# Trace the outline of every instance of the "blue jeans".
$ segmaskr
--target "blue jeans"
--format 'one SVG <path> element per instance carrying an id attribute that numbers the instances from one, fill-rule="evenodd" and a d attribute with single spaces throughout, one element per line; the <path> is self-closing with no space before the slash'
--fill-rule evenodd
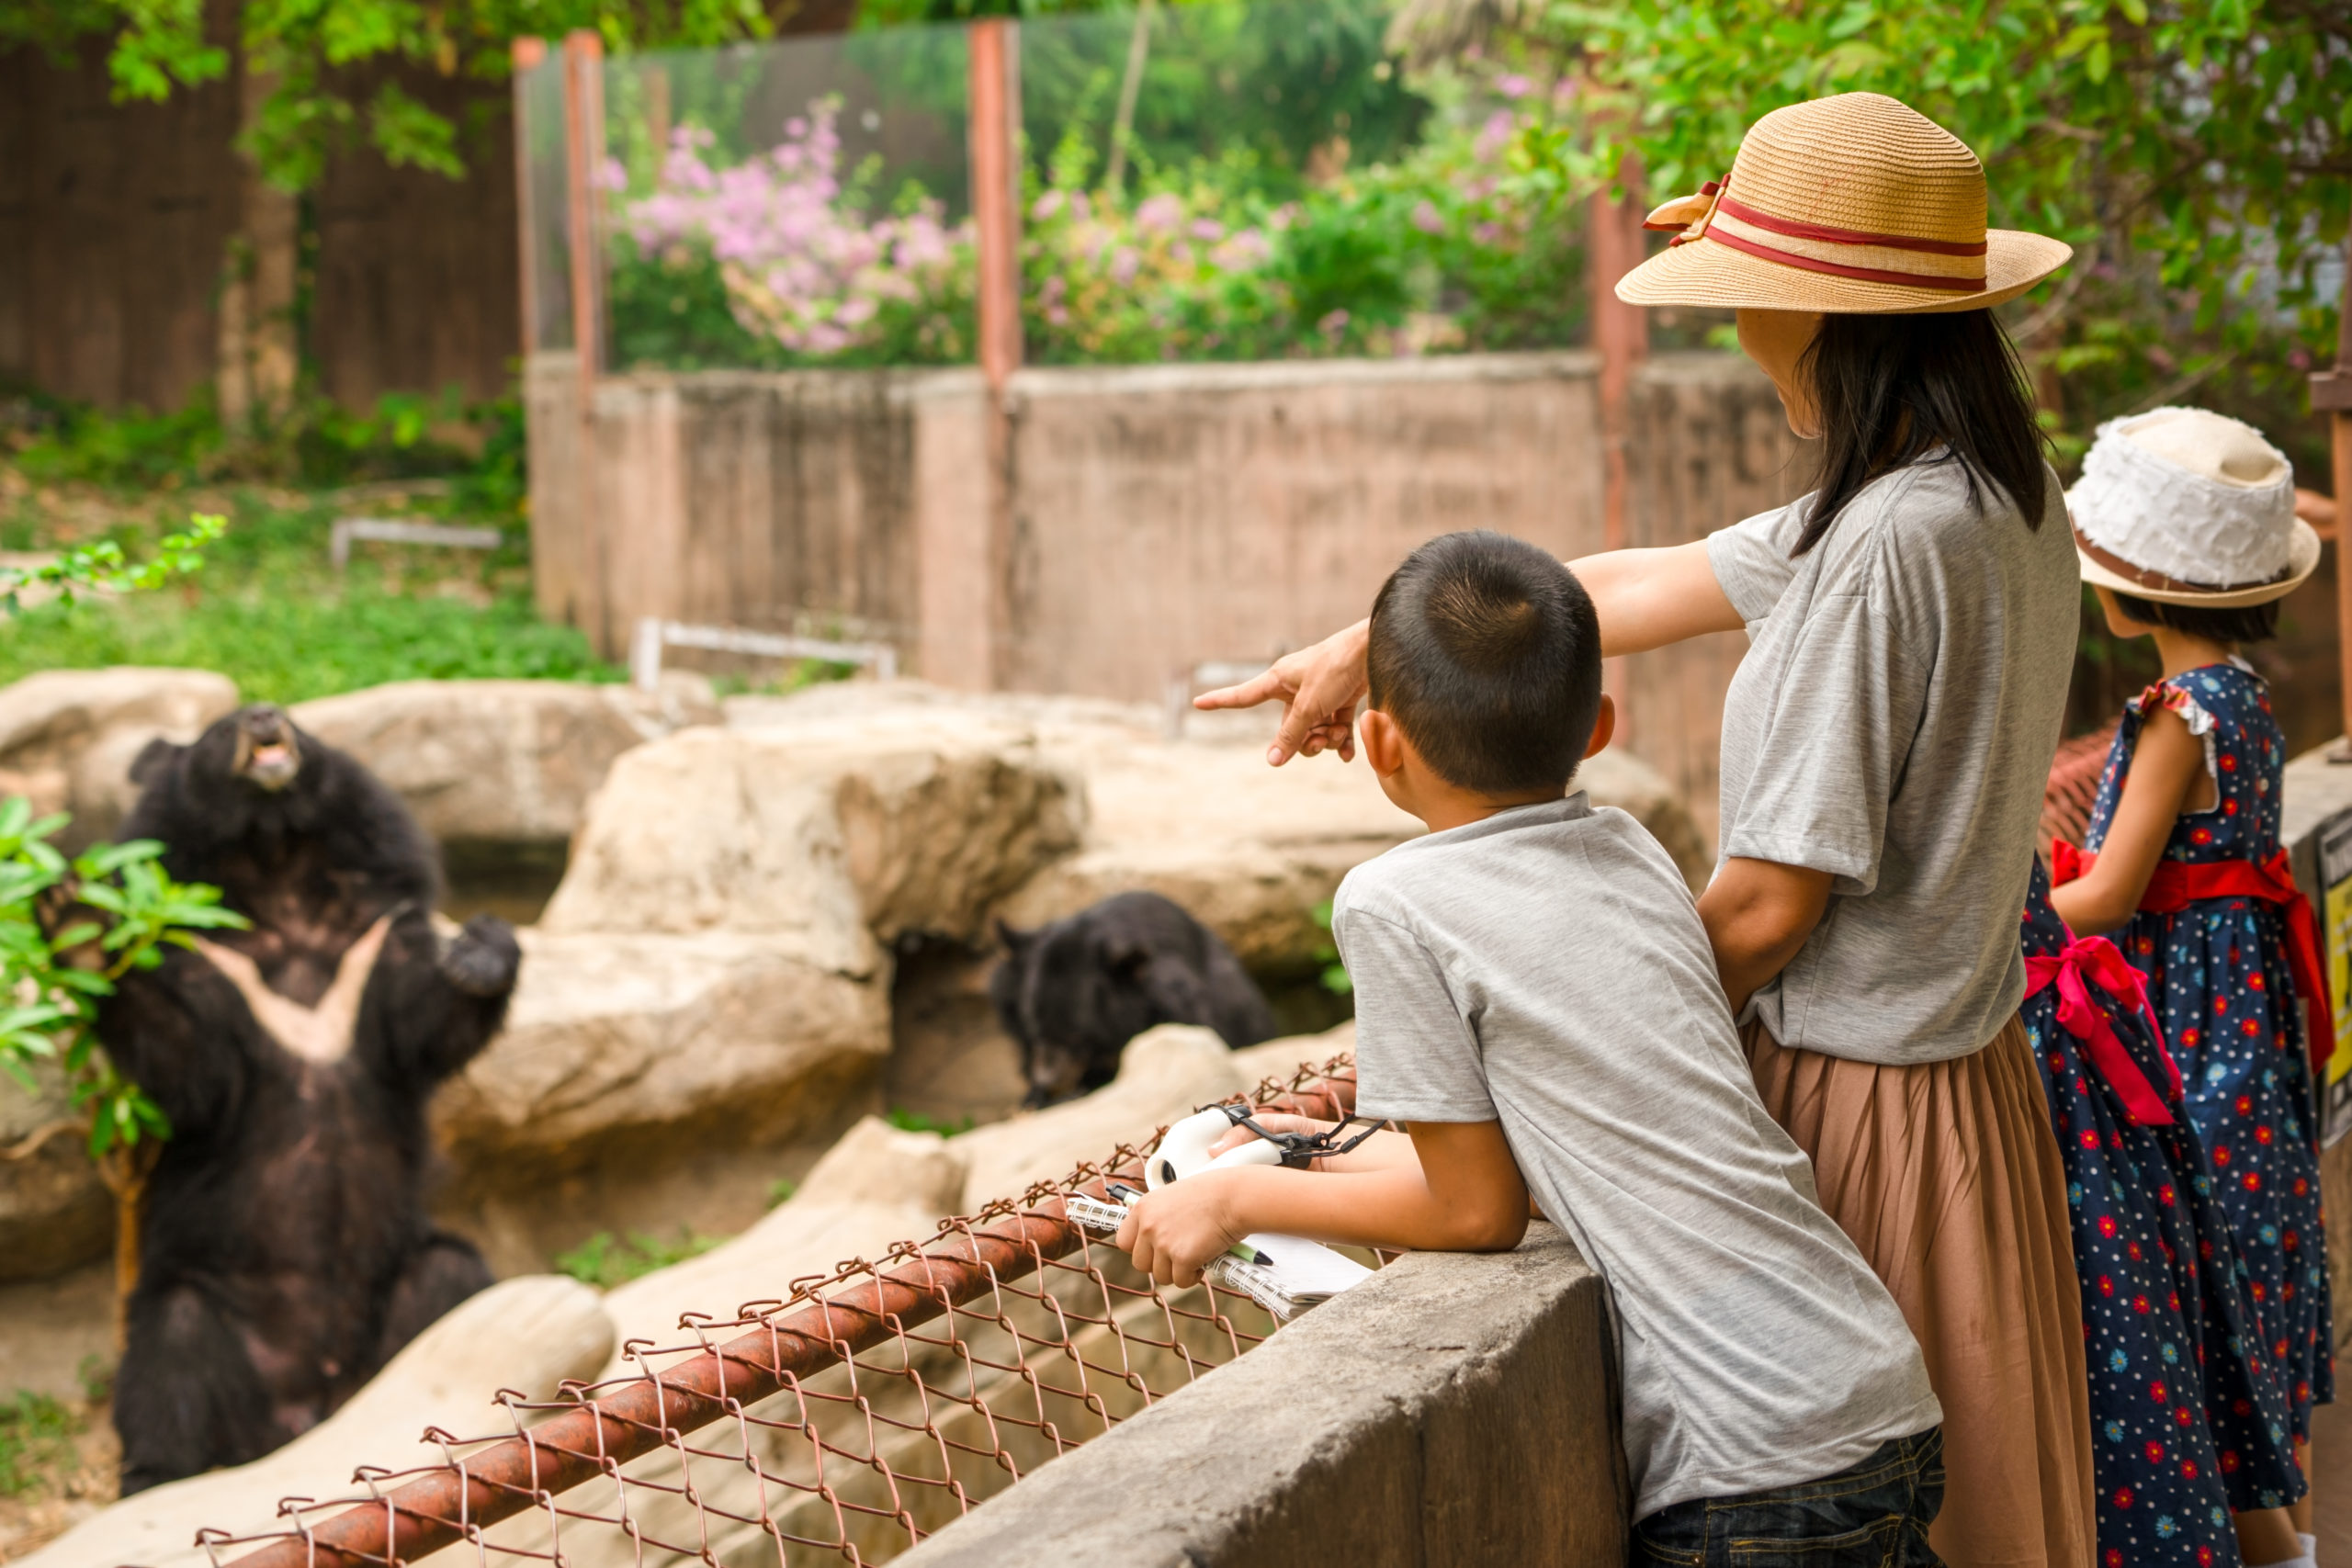
<path id="1" fill-rule="evenodd" d="M 1939 1427 L 1890 1442 L 1846 1471 L 1809 1483 L 1722 1497 L 1693 1499 L 1670 1506 L 1635 1522 L 1628 1562 L 1640 1568 L 1942 1568 L 1928 1541 L 1928 1529 L 1940 1508 L 1945 1481 Z"/>

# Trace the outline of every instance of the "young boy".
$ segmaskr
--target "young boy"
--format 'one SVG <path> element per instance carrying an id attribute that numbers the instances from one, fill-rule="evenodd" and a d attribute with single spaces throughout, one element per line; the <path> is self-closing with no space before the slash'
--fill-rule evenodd
<path id="1" fill-rule="evenodd" d="M 1694 904 L 1670 858 L 1631 817 L 1566 792 L 1578 761 L 1606 746 L 1613 727 L 1592 603 L 1566 569 L 1538 548 L 1489 532 L 1441 536 L 1414 552 L 1382 588 L 1372 615 L 1363 749 L 1388 796 L 1431 831 L 1351 872 L 1335 900 L 1334 933 L 1355 985 L 1360 1111 L 1408 1124 L 1312 1173 L 1258 1167 L 1203 1173 L 1141 1199 L 1118 1239 L 1159 1281 L 1183 1285 L 1242 1235 L 1258 1230 L 1422 1250 L 1494 1250 L 1516 1245 L 1533 1203 L 1564 1225 L 1609 1287 L 1621 1341 L 1623 1429 L 1634 1490 L 1635 1561 L 1718 1564 L 1730 1551 L 1804 1542 L 1807 1563 L 1936 1563 L 1926 1532 L 1941 1501 L 1940 1414 L 1919 1352 L 1893 1299 L 1816 1201 L 1809 1164 L 1758 1100 Z"/>

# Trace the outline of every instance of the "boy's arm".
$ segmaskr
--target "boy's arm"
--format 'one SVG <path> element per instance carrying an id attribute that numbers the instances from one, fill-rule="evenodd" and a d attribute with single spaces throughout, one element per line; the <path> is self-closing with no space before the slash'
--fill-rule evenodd
<path id="1" fill-rule="evenodd" d="M 1415 1121 L 1410 1126 L 1411 1161 L 1380 1168 L 1317 1173 L 1256 1166 L 1203 1172 L 1139 1199 L 1114 1240 L 1132 1254 L 1136 1266 L 1162 1285 L 1190 1286 L 1211 1261 L 1252 1232 L 1272 1232 L 1328 1242 L 1420 1250 L 1486 1251 L 1509 1249 L 1523 1235 L 1530 1212 L 1526 1189 L 1498 1122 L 1439 1122 Z"/>

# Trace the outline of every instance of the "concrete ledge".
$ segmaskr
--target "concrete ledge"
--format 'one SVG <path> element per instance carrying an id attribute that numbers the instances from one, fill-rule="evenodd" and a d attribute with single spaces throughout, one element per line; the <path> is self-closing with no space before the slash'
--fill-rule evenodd
<path id="1" fill-rule="evenodd" d="M 1085 1562 L 1091 1568 L 1262 1568 L 1271 1563 L 1345 1562 L 1351 1568 L 1467 1568 L 1623 1562 L 1628 1495 L 1616 1426 L 1604 1286 L 1557 1228 L 1537 1223 L 1519 1249 L 1504 1255 L 1412 1255 L 1101 1438 L 1048 1464 L 896 1561 L 905 1568 L 990 1568 L 1015 1562 Z"/>

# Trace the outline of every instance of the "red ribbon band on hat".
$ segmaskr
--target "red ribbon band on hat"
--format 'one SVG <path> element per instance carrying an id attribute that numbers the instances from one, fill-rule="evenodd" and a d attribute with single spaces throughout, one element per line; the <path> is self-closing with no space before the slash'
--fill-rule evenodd
<path id="1" fill-rule="evenodd" d="M 2266 863 L 2239 860 L 2193 864 L 2169 860 L 2159 861 L 2139 904 L 2140 911 L 2159 914 L 2178 913 L 2192 902 L 2209 898 L 2244 897 L 2278 905 L 2286 926 L 2290 965 L 2296 991 L 2312 1009 L 2309 1055 L 2313 1068 L 2320 1068 L 2334 1053 L 2335 1030 L 2316 919 L 2308 899 L 2295 885 L 2290 857 L 2283 850 Z M 2087 874 L 2098 857 L 2059 840 L 2052 847 L 2052 884 L 2059 886 Z"/>
<path id="2" fill-rule="evenodd" d="M 2167 1102 L 2177 1103 L 2182 1092 L 2180 1077 L 2145 992 L 2145 979 L 2107 938 L 2091 937 L 2074 940 L 2055 956 L 2027 956 L 2027 998 L 2054 984 L 2059 993 L 2058 1021 L 2085 1044 L 2091 1064 L 2120 1099 L 2130 1120 L 2136 1125 L 2170 1125 L 2176 1121 Z M 2088 983 L 2095 983 L 2119 1002 L 2145 1018 L 2169 1071 L 2171 1094 L 2160 1095 L 2114 1033 L 2111 1024 L 2089 997 Z"/>
<path id="3" fill-rule="evenodd" d="M 1685 229 L 1669 242 L 1669 249 L 1697 240 L 1710 240 L 1775 264 L 1829 276 L 1954 293 L 1973 293 L 1984 290 L 1988 280 L 1983 274 L 1966 278 L 1850 265 L 1809 256 L 1723 232 L 1713 220 L 1718 212 L 1770 232 L 1822 243 L 1960 256 L 1981 256 L 1987 254 L 1987 242 L 1950 242 L 1848 230 L 1778 217 L 1741 203 L 1728 194 L 1729 176 L 1704 184 L 1697 195 L 1713 198 L 1695 235 Z"/>

